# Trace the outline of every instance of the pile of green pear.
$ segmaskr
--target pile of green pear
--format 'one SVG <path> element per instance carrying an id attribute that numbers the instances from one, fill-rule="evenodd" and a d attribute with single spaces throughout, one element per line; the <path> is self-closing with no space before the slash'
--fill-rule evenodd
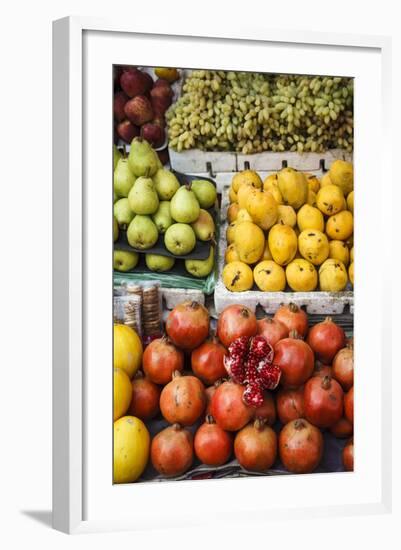
<path id="1" fill-rule="evenodd" d="M 157 154 L 146 140 L 137 136 L 132 142 L 128 156 L 122 155 L 114 146 L 114 241 L 118 241 L 119 229 L 126 230 L 128 243 L 137 251 L 118 250 L 118 242 L 114 248 L 114 269 L 123 272 L 130 271 L 135 268 L 139 260 L 138 250 L 145 252 L 145 260 L 148 269 L 158 272 L 169 271 L 174 265 L 176 258 L 165 255 L 146 253 L 157 243 L 160 233 L 163 237 L 166 250 L 177 258 L 190 254 L 196 246 L 196 241 L 214 241 L 215 233 L 215 222 L 207 210 L 215 204 L 217 196 L 215 187 L 209 180 L 193 180 L 189 185 L 181 185 L 174 174 L 163 167 Z M 206 277 L 214 268 L 214 246 L 210 246 L 210 256 L 204 260 L 185 259 L 185 268 L 193 277 Z"/>

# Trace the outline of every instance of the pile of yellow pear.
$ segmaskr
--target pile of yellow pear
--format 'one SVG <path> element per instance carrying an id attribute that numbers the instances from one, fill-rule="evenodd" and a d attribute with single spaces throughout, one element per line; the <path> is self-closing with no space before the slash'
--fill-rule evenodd
<path id="1" fill-rule="evenodd" d="M 353 179 L 353 164 L 342 160 L 335 160 L 326 174 L 320 179 L 314 175 L 301 172 L 289 167 L 269 175 L 263 181 L 255 171 L 245 170 L 234 175 L 229 192 L 230 204 L 227 211 L 228 226 L 226 234 L 227 246 L 225 253 L 225 264 L 222 275 L 223 281 L 227 289 L 234 292 L 250 290 L 255 284 L 262 291 L 273 292 L 286 290 L 287 284 L 293 291 L 306 292 L 317 290 L 335 292 L 343 291 L 349 282 L 354 283 L 353 214 L 354 202 Z"/>

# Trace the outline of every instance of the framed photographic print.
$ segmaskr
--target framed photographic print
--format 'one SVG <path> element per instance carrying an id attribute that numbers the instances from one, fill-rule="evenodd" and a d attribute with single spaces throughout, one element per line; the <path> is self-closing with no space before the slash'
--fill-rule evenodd
<path id="1" fill-rule="evenodd" d="M 69 532 L 152 527 L 155 515 L 159 526 L 200 523 L 205 509 L 217 520 L 230 518 L 299 517 L 325 510 L 336 516 L 365 512 L 385 513 L 390 503 L 391 474 L 388 435 L 384 430 L 390 414 L 389 386 L 391 363 L 383 313 L 390 298 L 385 292 L 388 275 L 370 252 L 378 248 L 388 255 L 391 244 L 380 240 L 386 221 L 382 198 L 392 195 L 385 160 L 390 42 L 385 38 L 251 30 L 200 36 L 197 32 L 161 34 L 137 25 L 69 17 L 54 23 L 54 178 L 53 267 L 54 293 L 54 430 L 54 527 Z"/>

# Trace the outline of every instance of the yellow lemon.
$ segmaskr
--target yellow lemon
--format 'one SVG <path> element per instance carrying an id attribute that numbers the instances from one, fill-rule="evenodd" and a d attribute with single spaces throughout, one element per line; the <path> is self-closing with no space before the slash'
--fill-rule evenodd
<path id="1" fill-rule="evenodd" d="M 129 407 L 131 401 L 132 395 L 132 385 L 130 380 L 126 372 L 119 368 L 114 368 L 114 378 L 113 389 L 114 395 L 113 402 L 114 416 L 114 420 L 116 420 L 124 415 L 127 411 Z"/>
<path id="2" fill-rule="evenodd" d="M 149 458 L 150 436 L 145 424 L 138 418 L 133 416 L 123 416 L 114 422 L 114 468 L 114 483 L 128 483 L 136 481 L 141 475 L 146 467 Z"/>
<path id="3" fill-rule="evenodd" d="M 126 372 L 131 379 L 139 368 L 142 360 L 143 349 L 141 340 L 135 330 L 128 326 L 120 324 L 114 324 L 114 368 L 120 368 Z"/>
<path id="4" fill-rule="evenodd" d="M 222 274 L 222 278 L 223 282 L 227 289 L 233 292 L 239 292 L 249 290 L 253 287 L 253 277 L 252 270 L 246 263 L 239 261 L 233 261 L 225 265 Z"/>
<path id="5" fill-rule="evenodd" d="M 308 292 L 316 289 L 318 281 L 318 276 L 315 267 L 307 260 L 301 258 L 299 259 L 295 259 L 286 266 L 286 276 L 288 284 L 292 290 L 302 292 Z"/>

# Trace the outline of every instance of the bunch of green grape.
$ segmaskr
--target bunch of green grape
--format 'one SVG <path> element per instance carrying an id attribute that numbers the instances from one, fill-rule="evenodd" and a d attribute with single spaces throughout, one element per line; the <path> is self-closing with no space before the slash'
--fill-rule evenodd
<path id="1" fill-rule="evenodd" d="M 194 70 L 184 83 L 182 96 L 167 111 L 169 146 L 178 151 L 194 148 L 211 151 L 237 151 L 245 154 L 272 151 L 323 152 L 328 149 L 339 148 L 349 151 L 353 150 L 353 80 L 345 77 L 278 75 L 255 73 Z"/>

